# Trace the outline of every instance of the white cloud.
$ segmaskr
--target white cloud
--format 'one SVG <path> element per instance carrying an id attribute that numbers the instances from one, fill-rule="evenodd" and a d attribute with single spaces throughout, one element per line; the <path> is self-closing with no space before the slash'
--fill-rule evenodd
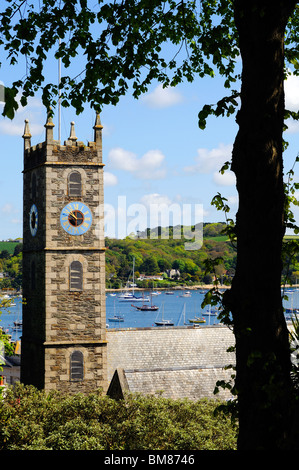
<path id="1" fill-rule="evenodd" d="M 16 220 L 15 218 L 11 220 L 11 223 L 17 225 L 22 225 L 23 221 L 23 220 L 19 218 L 17 219 Z"/>
<path id="2" fill-rule="evenodd" d="M 166 195 L 162 195 L 157 193 L 152 193 L 154 194 L 148 194 L 143 196 L 140 201 L 143 204 L 147 207 L 149 207 L 154 204 L 162 205 L 163 204 L 169 205 L 171 204 L 171 200 Z"/>
<path id="3" fill-rule="evenodd" d="M 167 195 L 162 195 L 158 193 L 151 193 L 143 196 L 140 201 L 145 208 L 147 216 L 147 226 L 152 228 L 156 227 L 160 225 L 164 227 L 171 225 L 176 225 L 182 223 L 182 212 L 180 204 L 176 203 L 173 203 Z"/>
<path id="4" fill-rule="evenodd" d="M 142 97 L 142 101 L 151 108 L 164 108 L 172 106 L 181 103 L 183 100 L 183 96 L 172 88 L 166 87 L 165 89 L 161 84 L 156 87 L 154 91 Z"/>
<path id="5" fill-rule="evenodd" d="M 184 202 L 184 203 L 179 202 L 176 195 L 172 201 L 167 195 L 156 193 L 144 195 L 140 200 L 141 206 L 145 207 L 144 214 L 147 214 L 148 226 L 153 228 L 158 226 L 167 227 L 171 225 L 180 225 L 189 226 L 195 223 L 202 222 L 205 211 L 204 212 L 202 204 L 194 203 L 196 204 Z"/>
<path id="6" fill-rule="evenodd" d="M 127 171 L 142 179 L 160 179 L 165 177 L 166 172 L 162 165 L 164 164 L 165 157 L 160 150 L 151 150 L 139 158 L 132 152 L 119 148 L 114 148 L 109 152 L 108 159 L 112 168 Z"/>
<path id="7" fill-rule="evenodd" d="M 108 187 L 109 186 L 113 186 L 117 185 L 118 181 L 116 176 L 113 174 L 109 172 L 104 172 L 104 185 Z"/>
<path id="8" fill-rule="evenodd" d="M 24 131 L 24 119 L 21 119 L 19 115 L 12 121 L 6 119 L 2 121 L 0 119 L 0 132 L 1 134 L 22 136 Z M 43 125 L 31 121 L 30 123 L 29 121 L 30 131 L 31 135 L 38 135 L 42 133 L 44 129 Z"/>
<path id="9" fill-rule="evenodd" d="M 211 150 L 201 148 L 197 150 L 197 155 L 195 158 L 195 164 L 184 168 L 185 172 L 194 173 L 208 174 L 220 170 L 224 163 L 231 160 L 232 145 L 227 145 L 220 143 L 218 147 Z"/>
<path id="10" fill-rule="evenodd" d="M 299 77 L 292 74 L 289 74 L 284 84 L 285 92 L 285 106 L 288 110 L 297 112 L 299 109 Z M 290 134 L 294 134 L 299 132 L 299 123 L 289 118 L 286 122 L 287 128 L 286 133 Z"/>
<path id="11" fill-rule="evenodd" d="M 227 170 L 222 174 L 219 172 L 215 172 L 213 175 L 213 180 L 217 185 L 226 186 L 231 186 L 236 184 L 236 179 L 235 175 L 232 171 L 228 170 Z"/>
<path id="12" fill-rule="evenodd" d="M 22 218 L 19 217 L 19 213 L 20 211 L 11 203 L 7 203 L 0 207 L 0 212 L 4 218 L 5 217 L 9 222 L 10 223 L 16 225 L 22 225 Z"/>
<path id="13" fill-rule="evenodd" d="M 14 211 L 14 206 L 12 204 L 8 203 L 5 204 L 5 205 L 1 207 L 0 211 L 2 212 L 0 213 L 6 214 L 10 214 L 14 212 L 15 210 Z"/>
<path id="14" fill-rule="evenodd" d="M 285 82 L 285 102 L 286 108 L 292 111 L 298 111 L 299 109 L 299 77 L 296 76 L 292 74 L 291 75 L 290 74 Z"/>
<path id="15" fill-rule="evenodd" d="M 13 121 L 7 118 L 1 117 L 0 120 L 0 134 L 22 136 L 24 131 L 24 123 L 25 119 L 29 119 L 29 123 L 30 131 L 32 136 L 40 134 L 44 132 L 44 125 L 42 124 L 44 121 L 44 109 L 41 100 L 33 97 L 28 99 L 28 104 L 26 107 L 22 107 L 19 102 L 19 107 L 15 114 Z"/>
<path id="16" fill-rule="evenodd" d="M 103 137 L 108 137 L 112 135 L 115 131 L 115 130 L 114 126 L 106 123 L 103 123 L 103 128 L 102 132 Z"/>

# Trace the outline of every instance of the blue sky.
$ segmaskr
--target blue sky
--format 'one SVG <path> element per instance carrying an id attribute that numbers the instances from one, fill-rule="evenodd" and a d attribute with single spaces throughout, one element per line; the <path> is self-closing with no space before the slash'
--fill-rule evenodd
<path id="1" fill-rule="evenodd" d="M 183 209 L 192 216 L 192 223 L 224 221 L 224 216 L 211 206 L 212 197 L 219 192 L 228 199 L 232 218 L 237 210 L 237 195 L 234 176 L 230 171 L 220 176 L 219 170 L 224 162 L 230 159 L 231 151 L 237 129 L 234 117 L 228 118 L 209 118 L 206 130 L 199 130 L 197 123 L 197 115 L 204 103 L 215 103 L 223 94 L 221 79 L 210 78 L 168 89 L 162 89 L 160 85 L 153 83 L 148 93 L 136 101 L 129 95 L 122 98 L 117 106 L 106 106 L 101 115 L 103 130 L 103 160 L 105 164 L 105 183 L 106 233 L 111 236 L 121 237 L 129 234 L 135 226 L 141 231 L 148 226 L 156 226 L 158 222 L 150 208 L 160 204 L 177 208 L 176 219 L 168 222 L 186 223 L 188 219 Z M 13 122 L 0 116 L 1 161 L 0 184 L 0 240 L 22 237 L 22 181 L 24 120 L 28 117 L 32 136 L 32 145 L 44 141 L 46 116 L 39 95 L 31 99 L 27 107 L 19 109 Z M 94 112 L 86 106 L 84 114 L 77 116 L 72 108 L 61 110 L 61 142 L 69 138 L 70 122 L 74 120 L 77 139 L 86 142 L 93 139 Z M 291 167 L 298 152 L 299 125 L 292 124 L 284 137 L 291 143 L 285 154 L 285 171 Z M 299 79 L 291 76 L 286 85 L 286 101 L 288 108 L 299 110 Z M 15 70 L 5 66 L 0 73 L 0 80 L 5 84 L 10 82 Z M 58 139 L 57 112 L 54 119 L 55 127 L 55 138 Z M 138 217 L 133 216 L 137 209 Z"/>

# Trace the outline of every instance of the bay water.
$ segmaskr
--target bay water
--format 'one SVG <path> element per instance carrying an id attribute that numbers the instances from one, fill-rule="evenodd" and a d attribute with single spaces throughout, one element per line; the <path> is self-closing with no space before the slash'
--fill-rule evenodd
<path id="1" fill-rule="evenodd" d="M 201 307 L 205 293 L 204 289 L 190 290 L 191 291 L 183 290 L 157 291 L 135 291 L 135 296 L 141 299 L 137 302 L 129 299 L 124 301 L 120 292 L 106 292 L 106 324 L 107 328 L 161 328 L 161 326 L 156 326 L 155 322 L 162 319 L 171 321 L 175 326 L 194 325 L 203 327 L 218 324 L 217 310 L 208 306 L 203 309 Z M 22 329 L 15 326 L 15 322 L 22 321 L 22 297 L 13 297 L 13 305 L 8 308 L 2 308 L 0 316 L 0 326 L 3 330 L 11 335 L 13 341 L 20 339 L 22 333 Z M 289 298 L 283 301 L 285 309 L 292 309 L 299 308 L 299 288 L 289 288 L 284 292 Z M 154 305 L 159 308 L 154 311 L 143 311 L 136 309 L 142 305 Z M 197 318 L 199 317 L 204 321 L 199 323 L 193 323 L 189 321 Z M 291 319 L 290 313 L 286 313 L 286 318 Z M 155 292 L 159 292 L 158 296 Z"/>

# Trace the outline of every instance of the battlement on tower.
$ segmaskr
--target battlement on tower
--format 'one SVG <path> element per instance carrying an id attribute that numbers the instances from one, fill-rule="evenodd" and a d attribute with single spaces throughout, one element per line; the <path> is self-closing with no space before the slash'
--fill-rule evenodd
<path id="1" fill-rule="evenodd" d="M 77 139 L 75 131 L 75 123 L 71 122 L 70 136 L 63 144 L 58 140 L 54 140 L 53 135 L 54 125 L 50 116 L 45 125 L 45 141 L 41 143 L 31 146 L 31 135 L 29 125 L 29 121 L 25 119 L 25 127 L 23 136 L 24 142 L 24 171 L 34 168 L 42 164 L 51 163 L 71 163 L 81 165 L 102 165 L 102 127 L 99 114 L 97 115 L 94 127 L 94 141 L 88 142 L 87 145 Z"/>

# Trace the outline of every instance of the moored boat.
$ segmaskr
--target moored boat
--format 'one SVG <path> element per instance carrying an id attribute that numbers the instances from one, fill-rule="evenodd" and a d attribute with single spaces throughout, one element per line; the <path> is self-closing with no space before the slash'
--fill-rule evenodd
<path id="1" fill-rule="evenodd" d="M 207 321 L 204 318 L 195 316 L 193 319 L 189 319 L 189 322 L 192 323 L 204 323 Z"/>
<path id="2" fill-rule="evenodd" d="M 159 321 L 155 321 L 155 324 L 158 326 L 173 326 L 174 324 L 175 323 L 170 320 L 161 320 Z"/>
<path id="3" fill-rule="evenodd" d="M 115 322 L 122 322 L 124 321 L 124 317 L 123 317 L 119 315 L 115 315 L 112 317 L 108 318 L 108 321 Z"/>
<path id="4" fill-rule="evenodd" d="M 131 304 L 131 306 L 136 308 L 137 309 L 141 311 L 156 311 L 160 308 L 157 306 L 152 304 L 152 295 L 151 297 L 151 305 L 148 305 L 144 304 L 140 306 L 135 305 Z"/>
<path id="5" fill-rule="evenodd" d="M 191 297 L 191 292 L 189 291 L 184 292 L 181 296 L 180 294 L 180 297 Z"/>
<path id="6" fill-rule="evenodd" d="M 173 321 L 168 319 L 164 319 L 164 303 L 162 306 L 162 311 L 161 320 L 158 320 L 158 314 L 155 321 L 155 325 L 160 326 L 174 326 L 174 322 Z"/>
<path id="7" fill-rule="evenodd" d="M 132 304 L 131 306 L 136 308 L 137 309 L 141 311 L 156 311 L 160 308 L 158 306 L 154 305 L 147 305 L 145 304 L 141 306 L 134 305 Z"/>

